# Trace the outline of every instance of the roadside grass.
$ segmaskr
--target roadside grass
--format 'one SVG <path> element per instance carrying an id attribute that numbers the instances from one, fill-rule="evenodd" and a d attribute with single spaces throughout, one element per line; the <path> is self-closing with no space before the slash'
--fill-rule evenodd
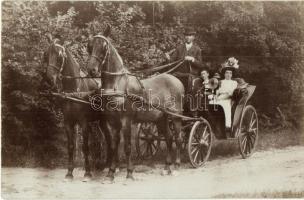
<path id="1" fill-rule="evenodd" d="M 303 198 L 304 196 L 304 190 L 302 191 L 293 191 L 287 190 L 289 191 L 266 191 L 254 193 L 243 193 L 225 194 L 220 194 L 213 197 L 214 198 Z"/>

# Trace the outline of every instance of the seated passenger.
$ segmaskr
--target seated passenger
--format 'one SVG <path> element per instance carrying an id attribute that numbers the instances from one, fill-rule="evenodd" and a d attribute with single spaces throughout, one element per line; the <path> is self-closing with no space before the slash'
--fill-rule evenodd
<path id="1" fill-rule="evenodd" d="M 225 123 L 226 129 L 230 130 L 231 126 L 231 107 L 232 107 L 231 103 L 231 99 L 233 92 L 237 87 L 237 82 L 233 80 L 232 79 L 233 73 L 234 75 L 236 69 L 238 69 L 238 65 L 237 63 L 238 61 L 234 58 L 229 58 L 227 62 L 223 65 L 220 71 L 224 78 L 221 82 L 219 89 L 216 92 L 214 99 L 209 103 L 213 104 L 217 104 L 222 106 L 225 114 Z"/>
<path id="2" fill-rule="evenodd" d="M 209 84 L 209 73 L 207 69 L 203 69 L 205 70 L 202 70 L 200 74 L 203 81 L 202 84 L 203 88 L 206 90 L 210 89 Z"/>

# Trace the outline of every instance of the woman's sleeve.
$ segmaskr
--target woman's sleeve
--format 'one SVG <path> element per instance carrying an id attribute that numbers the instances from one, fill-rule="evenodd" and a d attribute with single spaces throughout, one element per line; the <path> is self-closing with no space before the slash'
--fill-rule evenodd
<path id="1" fill-rule="evenodd" d="M 231 97 L 234 91 L 237 87 L 237 82 L 235 81 L 233 81 L 232 84 L 231 84 L 228 92 Z"/>

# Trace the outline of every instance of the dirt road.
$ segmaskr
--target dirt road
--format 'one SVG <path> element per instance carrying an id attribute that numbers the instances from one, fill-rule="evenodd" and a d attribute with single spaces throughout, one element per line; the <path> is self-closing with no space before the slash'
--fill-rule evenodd
<path id="1" fill-rule="evenodd" d="M 83 169 L 76 169 L 74 173 L 74 181 L 64 181 L 65 169 L 59 169 L 51 170 L 38 168 L 34 169 L 26 168 L 2 168 L 2 197 L 5 199 L 53 199 L 57 199 L 120 198 L 189 198 L 218 197 L 229 195 L 242 197 L 253 194 L 262 194 L 291 191 L 304 195 L 304 146 L 296 146 L 278 150 L 257 152 L 251 157 L 245 160 L 237 156 L 210 161 L 204 167 L 197 169 L 193 169 L 186 163 L 175 176 L 162 176 L 161 171 L 162 165 L 158 165 L 152 168 L 145 166 L 138 166 L 135 175 L 136 181 L 125 181 L 126 170 L 118 172 L 114 183 L 110 184 L 104 184 L 103 179 L 105 172 L 101 174 L 94 174 L 93 180 L 89 182 L 82 182 Z"/>

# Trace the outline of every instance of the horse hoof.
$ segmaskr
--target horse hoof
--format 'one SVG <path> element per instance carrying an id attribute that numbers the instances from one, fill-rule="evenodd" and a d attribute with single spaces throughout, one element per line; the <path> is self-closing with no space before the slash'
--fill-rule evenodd
<path id="1" fill-rule="evenodd" d="M 92 180 L 92 175 L 90 174 L 86 174 L 88 175 L 85 175 L 82 181 L 84 182 L 88 182 Z"/>
<path id="2" fill-rule="evenodd" d="M 169 170 L 164 169 L 163 171 L 162 169 L 161 175 L 164 176 L 168 175 L 172 172 Z"/>
<path id="3" fill-rule="evenodd" d="M 92 174 L 91 173 L 87 173 L 87 171 L 84 175 L 85 179 L 87 177 L 88 178 L 92 178 Z"/>
<path id="4" fill-rule="evenodd" d="M 132 174 L 128 174 L 126 177 L 127 180 L 131 180 L 134 181 L 135 179 Z"/>
<path id="5" fill-rule="evenodd" d="M 65 176 L 65 180 L 73 180 L 73 175 L 72 174 L 68 174 Z"/>
<path id="6" fill-rule="evenodd" d="M 132 175 L 132 177 L 128 177 L 128 175 L 123 183 L 124 186 L 125 184 L 125 186 L 130 184 L 135 181 L 135 179 Z"/>
<path id="7" fill-rule="evenodd" d="M 113 184 L 114 182 L 114 177 L 106 177 L 102 182 L 102 184 Z"/>
<path id="8" fill-rule="evenodd" d="M 170 174 L 170 175 L 174 176 L 178 176 L 178 172 L 176 170 L 172 170 Z"/>

